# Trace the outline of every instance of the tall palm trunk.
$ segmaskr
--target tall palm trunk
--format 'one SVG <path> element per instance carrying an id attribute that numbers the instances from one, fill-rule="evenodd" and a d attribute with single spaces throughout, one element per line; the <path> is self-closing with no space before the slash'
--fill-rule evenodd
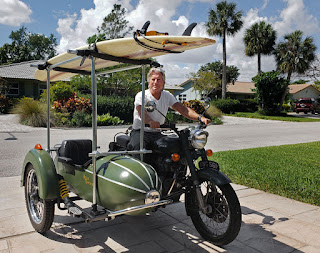
<path id="1" fill-rule="evenodd" d="M 261 54 L 259 51 L 257 55 L 258 55 L 258 74 L 260 77 L 261 73 Z"/>
<path id="2" fill-rule="evenodd" d="M 226 99 L 226 84 L 227 80 L 226 75 L 226 30 L 223 31 L 223 37 L 222 35 L 223 41 L 223 58 L 222 75 L 222 99 Z"/>

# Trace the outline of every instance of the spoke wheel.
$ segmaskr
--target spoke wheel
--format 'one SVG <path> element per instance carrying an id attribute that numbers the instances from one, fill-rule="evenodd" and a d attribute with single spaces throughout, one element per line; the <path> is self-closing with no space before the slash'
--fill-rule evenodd
<path id="1" fill-rule="evenodd" d="M 241 210 L 239 201 L 233 189 L 230 184 L 218 186 L 214 184 L 210 181 L 202 178 L 201 183 L 201 192 L 208 212 L 204 213 L 200 210 L 196 196 L 195 190 L 188 191 L 186 198 L 186 208 L 196 229 L 203 238 L 217 245 L 225 245 L 233 241 L 238 235 L 241 225 Z"/>
<path id="2" fill-rule="evenodd" d="M 40 233 L 43 233 L 50 229 L 53 221 L 54 215 L 54 202 L 41 199 L 39 196 L 39 189 L 36 172 L 32 165 L 28 165 L 25 176 L 25 199 L 29 218 L 35 230 Z"/>

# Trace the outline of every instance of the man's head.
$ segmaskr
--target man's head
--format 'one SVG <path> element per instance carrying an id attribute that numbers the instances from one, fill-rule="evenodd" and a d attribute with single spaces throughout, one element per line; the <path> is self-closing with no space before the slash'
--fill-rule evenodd
<path id="1" fill-rule="evenodd" d="M 164 89 L 165 81 L 165 73 L 163 69 L 159 68 L 151 68 L 147 76 L 148 86 L 151 92 L 160 92 Z"/>

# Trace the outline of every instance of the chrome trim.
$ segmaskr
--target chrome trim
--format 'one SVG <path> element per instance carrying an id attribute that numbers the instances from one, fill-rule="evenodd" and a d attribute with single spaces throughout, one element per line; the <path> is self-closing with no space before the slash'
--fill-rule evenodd
<path id="1" fill-rule="evenodd" d="M 139 179 L 140 182 L 149 190 L 150 190 L 150 187 L 145 183 L 147 182 L 144 182 L 140 176 L 139 176 L 134 172 L 130 169 L 124 166 L 113 161 L 111 161 L 111 163 L 116 165 L 124 169 L 133 175 L 138 179 Z"/>
<path id="2" fill-rule="evenodd" d="M 139 189 L 136 188 L 125 184 L 121 183 L 117 181 L 115 181 L 111 179 L 105 177 L 99 174 L 98 173 L 98 177 L 99 177 L 108 181 L 119 185 L 132 190 L 143 193 L 147 193 L 146 191 Z M 93 174 L 93 172 L 89 170 L 85 169 L 87 170 L 84 170 L 91 174 Z"/>
<path id="3" fill-rule="evenodd" d="M 98 153 L 100 152 L 94 153 L 88 153 L 89 157 L 99 157 L 111 155 L 124 155 L 135 154 L 139 154 L 144 153 L 142 154 L 152 153 L 152 151 L 151 150 L 147 150 L 143 149 L 145 150 L 140 151 L 142 150 L 125 151 L 118 151 L 104 152 Z"/>
<path id="4" fill-rule="evenodd" d="M 132 207 L 121 210 L 115 211 L 111 211 L 106 214 L 92 218 L 89 218 L 88 221 L 91 222 L 98 221 L 104 219 L 106 220 L 115 218 L 117 216 L 141 210 L 155 207 L 172 203 L 172 200 L 161 200 L 161 201 L 149 204 Z"/>

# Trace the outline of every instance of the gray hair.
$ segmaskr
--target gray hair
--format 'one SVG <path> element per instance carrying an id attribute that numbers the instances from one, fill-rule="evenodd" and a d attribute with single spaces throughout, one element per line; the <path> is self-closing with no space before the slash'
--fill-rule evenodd
<path id="1" fill-rule="evenodd" d="M 163 77 L 164 82 L 165 84 L 165 72 L 162 68 L 158 68 L 154 67 L 150 69 L 147 75 L 147 81 L 149 82 L 151 74 L 154 73 L 161 73 Z"/>

